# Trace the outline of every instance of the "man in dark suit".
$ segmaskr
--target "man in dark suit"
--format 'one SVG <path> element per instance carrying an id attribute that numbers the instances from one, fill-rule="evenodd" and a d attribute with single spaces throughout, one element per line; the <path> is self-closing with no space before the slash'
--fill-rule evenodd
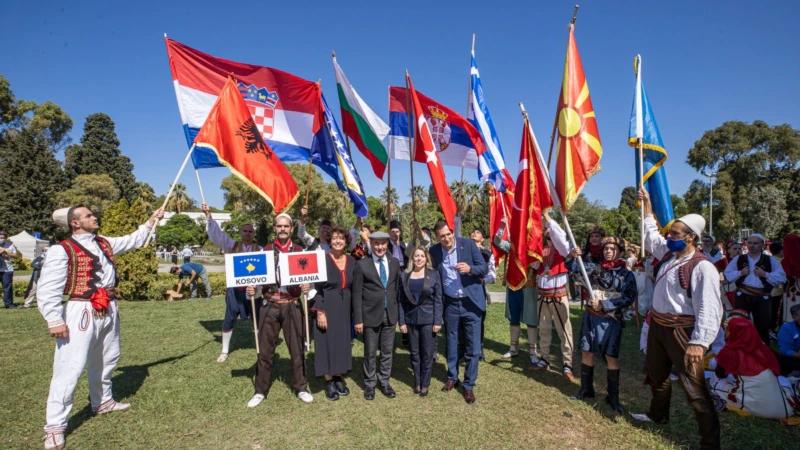
<path id="1" fill-rule="evenodd" d="M 409 260 L 409 255 L 407 254 L 408 248 L 408 244 L 402 241 L 402 230 L 400 221 L 396 220 L 391 220 L 389 227 L 389 236 L 390 238 L 388 246 L 388 253 L 399 261 L 401 271 L 407 267 Z"/>
<path id="2" fill-rule="evenodd" d="M 464 398 L 469 405 L 475 402 L 475 397 L 472 391 L 477 377 L 480 349 L 481 318 L 486 308 L 486 300 L 484 287 L 481 281 L 488 273 L 488 266 L 474 241 L 455 236 L 445 221 L 438 221 L 434 228 L 434 234 L 440 243 L 430 247 L 430 254 L 434 267 L 439 271 L 443 286 L 444 300 L 444 319 L 447 343 L 446 354 L 448 369 L 448 381 L 441 390 L 447 392 L 458 386 L 458 342 L 459 330 L 463 328 L 465 336 L 465 355 L 466 365 L 464 375 Z"/>
<path id="3" fill-rule="evenodd" d="M 364 359 L 363 366 L 365 386 L 364 398 L 373 401 L 377 383 L 382 393 L 389 398 L 393 398 L 397 395 L 389 383 L 391 372 L 396 323 L 398 318 L 397 294 L 398 296 L 400 267 L 398 260 L 387 253 L 389 238 L 387 233 L 378 231 L 370 236 L 372 255 L 356 261 L 352 288 L 355 331 L 364 334 Z M 376 375 L 376 352 L 380 348 L 380 360 Z"/>

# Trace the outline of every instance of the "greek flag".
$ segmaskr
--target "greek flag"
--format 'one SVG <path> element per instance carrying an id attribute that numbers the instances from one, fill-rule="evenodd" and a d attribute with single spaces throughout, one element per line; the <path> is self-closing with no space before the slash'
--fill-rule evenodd
<path id="1" fill-rule="evenodd" d="M 488 109 L 485 103 L 481 81 L 475 57 L 473 51 L 471 60 L 469 102 L 467 119 L 478 129 L 486 144 L 487 150 L 478 154 L 478 170 L 479 178 L 482 183 L 491 183 L 498 192 L 506 192 L 507 188 L 514 189 L 514 183 L 506 168 L 502 149 Z"/>

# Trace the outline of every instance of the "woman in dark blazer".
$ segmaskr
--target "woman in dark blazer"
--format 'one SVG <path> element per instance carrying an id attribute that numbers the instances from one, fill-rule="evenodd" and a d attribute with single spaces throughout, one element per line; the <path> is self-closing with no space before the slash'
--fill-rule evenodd
<path id="1" fill-rule="evenodd" d="M 427 396 L 431 378 L 435 342 L 434 334 L 441 329 L 443 318 L 442 287 L 438 271 L 432 269 L 430 255 L 424 247 L 415 247 L 411 255 L 411 264 L 401 276 L 401 285 L 398 305 L 399 313 L 398 318 L 401 332 L 409 335 L 411 359 L 415 380 L 414 393 L 423 396 Z"/>
<path id="2" fill-rule="evenodd" d="M 351 336 L 351 290 L 355 265 L 355 259 L 346 253 L 350 240 L 350 232 L 339 226 L 332 227 L 330 242 L 331 250 L 326 256 L 327 281 L 315 284 L 316 293 L 312 310 L 316 315 L 314 331 L 315 351 L 315 376 L 325 376 L 326 384 L 326 399 L 331 400 L 338 400 L 340 396 L 347 396 L 350 391 L 341 375 L 352 369 Z"/>

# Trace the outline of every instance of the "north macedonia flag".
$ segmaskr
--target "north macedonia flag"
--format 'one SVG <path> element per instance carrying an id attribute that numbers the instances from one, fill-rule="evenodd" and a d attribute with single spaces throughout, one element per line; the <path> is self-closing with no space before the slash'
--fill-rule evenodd
<path id="1" fill-rule="evenodd" d="M 601 169 L 600 164 L 602 149 L 595 115 L 590 96 L 588 87 L 574 35 L 574 25 L 570 25 L 568 44 L 561 90 L 557 110 L 557 129 L 558 135 L 556 169 L 556 190 L 564 212 L 570 208 L 589 179 Z"/>

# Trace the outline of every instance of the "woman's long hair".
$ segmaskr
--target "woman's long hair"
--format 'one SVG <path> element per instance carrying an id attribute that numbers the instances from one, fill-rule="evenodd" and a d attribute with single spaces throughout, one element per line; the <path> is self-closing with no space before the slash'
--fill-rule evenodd
<path id="1" fill-rule="evenodd" d="M 411 273 L 415 266 L 413 259 L 414 259 L 414 254 L 420 249 L 424 254 L 426 259 L 426 263 L 425 268 L 432 269 L 432 264 L 430 255 L 427 249 L 423 246 L 416 246 L 410 254 L 409 263 L 406 268 L 405 273 Z"/>

